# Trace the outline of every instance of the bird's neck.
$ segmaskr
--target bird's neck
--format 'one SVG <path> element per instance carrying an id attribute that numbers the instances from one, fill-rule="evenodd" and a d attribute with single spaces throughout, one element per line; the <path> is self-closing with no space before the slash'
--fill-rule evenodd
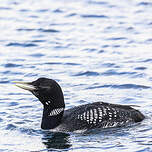
<path id="1" fill-rule="evenodd" d="M 41 126 L 42 129 L 53 129 L 57 127 L 59 125 L 60 125 L 63 115 L 65 106 L 58 107 L 54 107 L 44 106 L 43 113 L 42 121 Z"/>

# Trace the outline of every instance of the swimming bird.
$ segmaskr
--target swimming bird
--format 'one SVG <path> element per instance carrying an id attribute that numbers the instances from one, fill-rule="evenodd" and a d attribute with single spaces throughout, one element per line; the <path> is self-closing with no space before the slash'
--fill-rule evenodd
<path id="1" fill-rule="evenodd" d="M 86 104 L 74 107 L 67 110 L 65 110 L 65 105 L 63 93 L 61 88 L 57 82 L 55 80 L 46 78 L 40 78 L 35 81 L 31 82 L 15 82 L 16 84 L 15 85 L 21 88 L 29 91 L 38 98 L 43 105 L 43 114 L 42 118 L 41 127 L 43 129 L 50 129 L 60 131 L 68 131 L 70 132 L 80 130 L 88 130 L 98 128 L 102 128 L 119 127 L 123 126 L 142 121 L 145 117 L 141 112 L 135 109 L 128 105 L 110 104 L 111 103 L 100 102 L 96 102 L 88 104 Z"/>

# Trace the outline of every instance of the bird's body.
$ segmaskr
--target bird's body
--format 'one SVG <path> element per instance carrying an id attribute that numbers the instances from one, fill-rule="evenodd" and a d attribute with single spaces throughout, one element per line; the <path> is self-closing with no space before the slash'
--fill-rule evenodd
<path id="1" fill-rule="evenodd" d="M 94 102 L 96 103 L 87 104 L 78 106 L 64 111 L 64 113 L 62 119 L 62 123 L 57 127 L 59 127 L 58 131 L 59 130 L 67 131 L 66 130 L 70 131 L 81 130 L 85 130 L 97 128 L 102 128 L 119 127 L 142 121 L 144 118 L 144 116 L 137 110 L 129 106 L 125 105 L 112 104 L 101 102 Z"/>
<path id="2" fill-rule="evenodd" d="M 41 78 L 37 80 L 30 83 L 22 83 L 20 82 L 16 85 L 24 89 L 29 90 L 40 100 L 44 107 L 42 120 L 41 127 L 43 129 L 51 129 L 59 131 L 67 131 L 86 130 L 91 129 L 100 128 L 119 127 L 138 122 L 142 121 L 145 118 L 143 114 L 139 111 L 135 109 L 130 106 L 126 105 L 111 104 L 102 102 L 96 102 L 88 104 L 82 105 L 66 110 L 64 110 L 65 106 L 63 94 L 61 88 L 56 81 L 55 81 L 51 79 Z"/>

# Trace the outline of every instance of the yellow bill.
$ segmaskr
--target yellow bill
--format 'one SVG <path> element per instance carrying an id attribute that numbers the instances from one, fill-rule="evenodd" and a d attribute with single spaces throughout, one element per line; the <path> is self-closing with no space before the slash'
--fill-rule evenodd
<path id="1" fill-rule="evenodd" d="M 13 81 L 13 84 L 14 82 L 16 86 L 25 90 L 32 91 L 34 91 L 36 89 L 35 86 L 31 85 L 30 82 L 25 82 L 17 81 Z"/>

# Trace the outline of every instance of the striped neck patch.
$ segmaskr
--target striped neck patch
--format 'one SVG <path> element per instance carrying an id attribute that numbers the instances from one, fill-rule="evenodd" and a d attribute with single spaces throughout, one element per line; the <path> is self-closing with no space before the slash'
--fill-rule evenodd
<path id="1" fill-rule="evenodd" d="M 63 111 L 64 111 L 64 108 L 56 108 L 58 109 L 54 109 L 50 112 L 49 116 L 55 116 L 59 114 Z"/>

